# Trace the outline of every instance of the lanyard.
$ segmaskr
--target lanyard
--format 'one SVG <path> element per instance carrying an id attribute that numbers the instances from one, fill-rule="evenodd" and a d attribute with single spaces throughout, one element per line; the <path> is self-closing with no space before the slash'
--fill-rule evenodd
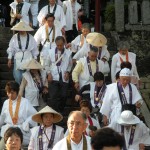
<path id="1" fill-rule="evenodd" d="M 69 134 L 66 138 L 67 145 L 67 149 L 70 150 L 72 150 L 71 145 L 71 139 Z M 87 150 L 87 141 L 85 135 L 83 135 L 83 149 L 81 150 Z"/>
<path id="2" fill-rule="evenodd" d="M 56 11 L 57 4 L 55 4 L 52 14 L 55 15 L 55 11 Z M 50 14 L 51 13 L 50 10 L 50 5 L 48 5 L 48 13 Z"/>
<path id="3" fill-rule="evenodd" d="M 117 85 L 120 98 L 122 105 L 125 104 L 127 104 L 127 101 L 124 91 L 120 82 L 117 82 Z M 131 84 L 127 84 L 129 85 L 129 103 L 132 104 L 132 89 Z"/>
<path id="4" fill-rule="evenodd" d="M 101 98 L 104 96 L 106 89 L 106 84 L 103 84 L 103 85 L 100 90 L 97 96 L 97 92 L 98 88 L 95 84 L 94 97 L 94 104 L 97 105 L 98 105 L 99 102 L 101 102 Z"/>
<path id="5" fill-rule="evenodd" d="M 92 74 L 92 70 L 90 62 L 89 57 L 87 57 L 87 63 L 90 76 L 94 76 Z M 98 64 L 98 60 L 96 58 L 96 72 L 100 71 L 99 70 Z"/>
<path id="6" fill-rule="evenodd" d="M 57 62 L 56 65 L 56 66 L 60 66 L 62 61 L 62 56 L 64 52 L 64 48 L 62 51 L 60 56 L 59 57 L 58 59 L 58 49 L 56 47 L 55 52 L 55 61 Z M 59 59 L 60 59 L 60 60 L 59 61 Z"/>
<path id="7" fill-rule="evenodd" d="M 129 60 L 128 55 L 128 51 L 126 54 L 126 62 L 130 61 Z M 122 64 L 123 60 L 120 56 L 120 60 Z"/>
<path id="8" fill-rule="evenodd" d="M 131 129 L 130 136 L 128 143 L 129 146 L 128 145 L 128 149 L 131 144 L 132 145 L 134 137 L 136 126 L 137 125 L 132 125 Z M 124 133 L 124 126 L 121 126 L 121 131 L 123 135 Z M 123 150 L 127 150 L 126 145 L 126 143 L 123 149 Z"/>
<path id="9" fill-rule="evenodd" d="M 38 138 L 39 136 L 39 150 L 43 150 L 43 142 L 42 137 L 43 131 L 45 135 L 49 142 L 48 145 L 47 149 L 49 149 L 53 147 L 54 138 L 55 138 L 56 127 L 57 126 L 53 125 L 52 130 L 50 141 L 44 129 L 44 127 L 40 126 L 39 131 Z"/>
<path id="10" fill-rule="evenodd" d="M 18 3 L 16 6 L 16 14 L 21 14 L 22 6 L 23 8 L 23 3 Z"/>
<path id="11" fill-rule="evenodd" d="M 88 116 L 87 118 L 90 125 L 91 126 L 93 126 L 93 122 L 91 118 L 91 117 Z M 85 131 L 85 135 L 87 135 L 86 129 Z"/>
<path id="12" fill-rule="evenodd" d="M 24 52 L 28 49 L 29 43 L 29 34 L 27 32 L 27 39 L 26 44 L 25 51 L 22 50 L 21 39 L 20 38 L 20 34 L 18 32 L 17 36 L 19 48 L 22 52 L 23 54 L 21 61 L 21 63 L 24 57 Z"/>

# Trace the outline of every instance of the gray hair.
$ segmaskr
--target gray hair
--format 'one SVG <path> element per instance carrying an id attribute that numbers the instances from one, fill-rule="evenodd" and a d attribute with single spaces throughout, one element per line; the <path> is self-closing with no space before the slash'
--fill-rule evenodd
<path id="1" fill-rule="evenodd" d="M 130 47 L 129 43 L 126 41 L 120 41 L 117 45 L 117 49 L 119 50 L 123 49 L 121 50 L 127 49 L 131 48 Z"/>
<path id="2" fill-rule="evenodd" d="M 89 23 L 84 23 L 82 26 L 82 30 L 84 28 L 89 30 L 90 31 L 91 31 L 91 27 Z"/>
<path id="3" fill-rule="evenodd" d="M 75 114 L 76 113 L 80 115 L 86 124 L 86 119 L 87 119 L 86 115 L 80 111 L 71 111 L 68 116 L 68 118 L 67 123 L 69 119 L 73 114 Z"/>

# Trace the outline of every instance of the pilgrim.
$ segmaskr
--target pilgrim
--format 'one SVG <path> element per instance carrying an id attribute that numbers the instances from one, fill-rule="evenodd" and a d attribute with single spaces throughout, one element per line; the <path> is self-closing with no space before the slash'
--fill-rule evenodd
<path id="1" fill-rule="evenodd" d="M 41 49 L 38 51 L 42 51 L 40 53 L 40 61 L 42 65 L 44 65 L 46 57 L 47 57 L 48 53 L 51 49 L 56 47 L 55 40 L 55 39 L 57 36 L 61 36 L 62 35 L 61 31 L 58 27 L 54 25 L 54 21 L 55 19 L 54 14 L 50 13 L 51 14 L 47 14 L 45 18 L 46 22 L 45 24 L 38 29 L 34 36 L 35 39 L 38 45 L 41 45 Z"/>
<path id="2" fill-rule="evenodd" d="M 131 83 L 130 82 L 131 73 L 130 69 L 126 68 L 125 68 L 120 71 L 120 77 L 119 82 L 108 85 L 106 91 L 105 95 L 103 99 L 102 107 L 101 107 L 100 111 L 103 115 L 103 119 L 104 125 L 107 125 L 108 123 L 108 118 L 110 122 L 110 123 L 118 121 L 117 120 L 119 116 L 120 118 L 121 111 L 126 110 L 132 110 L 135 115 L 136 113 L 136 108 L 140 108 L 143 101 L 141 96 L 135 85 L 134 85 Z"/>
<path id="3" fill-rule="evenodd" d="M 44 101 L 43 100 L 42 95 L 48 93 L 48 83 L 46 75 L 47 75 L 45 70 L 43 70 L 43 66 L 34 59 L 31 60 L 31 61 L 23 65 L 23 68 L 27 70 L 23 75 L 22 81 L 20 87 L 19 95 L 23 95 L 24 92 L 25 94 L 25 98 L 29 99 L 29 100 L 32 105 L 33 106 L 39 110 L 41 107 L 41 109 L 46 105 Z"/>
<path id="4" fill-rule="evenodd" d="M 59 122 L 63 119 L 62 115 L 57 112 L 50 107 L 48 106 L 45 107 L 34 115 L 33 114 L 32 119 L 36 122 L 40 124 L 40 126 L 37 126 L 31 129 L 31 135 L 30 142 L 28 148 L 28 150 L 52 150 L 53 146 L 59 141 L 64 138 L 64 129 L 61 127 L 54 124 Z"/>
<path id="5" fill-rule="evenodd" d="M 68 44 L 70 42 L 77 37 L 78 33 L 78 13 L 81 8 L 81 5 L 76 1 L 78 0 L 67 0 L 63 1 L 63 6 L 66 22 L 65 30 L 66 32 L 67 40 Z"/>
<path id="6" fill-rule="evenodd" d="M 49 4 L 43 7 L 40 11 L 37 18 L 39 22 L 40 27 L 41 26 L 44 25 L 45 21 L 45 19 L 46 15 L 52 13 L 54 15 L 55 19 L 54 24 L 56 25 L 54 26 L 60 27 L 60 31 L 62 28 L 64 32 L 64 27 L 66 26 L 66 22 L 64 12 L 62 7 L 56 3 L 56 0 L 48 0 L 49 2 Z"/>
<path id="7" fill-rule="evenodd" d="M 131 70 L 132 72 L 132 79 L 133 77 L 135 78 L 134 83 L 134 84 L 138 84 L 140 81 L 140 79 L 137 71 L 136 62 L 136 54 L 133 53 L 128 51 L 130 47 L 129 43 L 126 41 L 120 41 L 118 44 L 117 48 L 118 50 L 118 54 L 117 52 L 114 56 L 113 54 L 111 66 L 111 76 L 112 82 L 115 82 L 115 76 L 117 72 L 121 70 L 121 63 L 124 62 L 130 62 L 132 66 Z"/>
<path id="8" fill-rule="evenodd" d="M 72 73 L 72 78 L 75 84 L 75 88 L 78 90 L 82 88 L 84 85 L 89 84 L 89 83 L 94 81 L 94 78 L 93 77 L 95 72 L 99 72 L 99 71 L 103 72 L 104 64 L 105 63 L 101 60 L 97 59 L 98 52 L 98 48 L 94 46 L 90 45 L 90 51 L 88 52 L 88 56 L 86 57 L 81 58 L 77 63 L 77 64 L 74 69 Z"/>
<path id="9" fill-rule="evenodd" d="M 80 101 L 84 95 L 84 93 L 83 95 L 84 91 L 90 91 L 90 101 L 94 109 L 95 108 L 100 108 L 102 103 L 102 101 L 106 91 L 106 87 L 107 88 L 105 83 L 104 74 L 101 72 L 96 72 L 94 75 L 94 82 L 90 82 L 89 84 L 83 86 L 75 97 L 76 102 L 77 101 Z"/>
<path id="10" fill-rule="evenodd" d="M 67 96 L 68 87 L 69 81 L 69 77 L 72 66 L 72 62 L 71 51 L 65 48 L 65 41 L 64 37 L 60 36 L 57 36 L 55 40 L 56 44 L 56 48 L 51 49 L 46 59 L 45 67 L 48 75 L 49 87 L 49 98 L 48 105 L 55 109 L 56 110 L 60 111 L 63 110 L 64 107 L 66 102 Z M 57 100 L 57 104 L 56 102 Z"/>
<path id="11" fill-rule="evenodd" d="M 12 59 L 14 56 L 14 63 L 13 74 L 16 82 L 20 84 L 22 79 L 22 75 L 24 71 L 23 67 L 22 69 L 23 64 L 24 64 L 30 61 L 32 58 L 37 59 L 37 57 L 39 53 L 38 51 L 36 42 L 34 38 L 31 34 L 28 33 L 28 31 L 33 31 L 33 29 L 28 25 L 25 22 L 21 21 L 12 28 L 11 29 L 11 30 L 18 31 L 11 39 L 9 43 L 9 46 L 7 50 L 8 56 L 8 67 L 10 68 L 12 65 Z"/>
<path id="12" fill-rule="evenodd" d="M 111 124 L 109 126 L 118 132 L 124 135 L 125 141 L 125 145 L 123 149 L 124 150 L 143 150 L 145 149 L 145 145 L 150 144 L 150 129 L 137 117 L 130 111 L 128 110 L 124 110 L 126 111 L 123 111 L 117 121 L 117 123 Z"/>
<path id="13" fill-rule="evenodd" d="M 30 128 L 36 126 L 36 123 L 31 119 L 32 115 L 36 113 L 36 111 L 34 108 L 27 99 L 22 97 L 18 94 L 19 90 L 19 84 L 16 82 L 12 81 L 7 83 L 5 88 L 8 98 L 4 103 L 2 109 L 0 117 L 0 121 L 1 135 L 0 135 L 2 138 L 0 144 L 0 148 L 4 149 L 4 143 L 3 139 L 5 131 L 10 127 L 19 127 L 21 130 L 23 134 L 23 145 L 25 146 L 29 144 L 30 132 Z"/>
<path id="14" fill-rule="evenodd" d="M 31 19 L 29 15 L 31 4 L 23 1 L 24 0 L 17 0 L 13 2 L 10 4 L 11 9 L 10 13 L 11 19 L 10 25 L 13 26 L 20 22 L 20 21 L 24 21 L 25 23 L 29 25 L 31 23 Z"/>
<path id="15" fill-rule="evenodd" d="M 89 137 L 85 135 L 84 134 L 85 131 L 87 126 L 85 114 L 84 114 L 80 111 L 74 111 L 70 113 L 68 118 L 67 125 L 69 132 L 68 136 L 64 138 L 60 141 L 54 146 L 53 150 L 61 150 L 59 149 L 64 150 L 92 150 L 90 143 L 90 137 Z"/>
<path id="16" fill-rule="evenodd" d="M 86 42 L 78 52 L 74 55 L 73 59 L 74 61 L 78 61 L 79 59 L 85 57 L 83 56 L 87 56 L 89 51 L 90 51 L 90 45 L 92 45 L 98 48 L 98 52 L 97 57 L 98 59 L 103 61 L 104 63 L 104 69 L 103 71 L 105 72 L 103 72 L 105 76 L 108 76 L 109 71 L 110 73 L 110 68 L 108 62 L 110 57 L 110 53 L 108 52 L 106 42 L 107 44 L 107 40 L 105 36 L 99 33 L 93 32 L 91 33 L 89 33 L 86 37 Z"/>

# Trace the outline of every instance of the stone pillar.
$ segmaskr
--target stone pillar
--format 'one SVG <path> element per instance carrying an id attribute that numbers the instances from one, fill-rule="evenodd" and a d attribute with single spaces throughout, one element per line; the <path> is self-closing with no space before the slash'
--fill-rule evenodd
<path id="1" fill-rule="evenodd" d="M 150 24 L 150 1 L 148 0 L 143 0 L 141 8 L 141 13 L 142 17 L 141 15 L 142 19 L 142 23 L 145 24 Z"/>
<path id="2" fill-rule="evenodd" d="M 128 9 L 129 11 L 129 16 L 128 14 L 129 18 L 129 24 L 137 24 L 138 22 L 138 12 L 137 5 L 137 1 L 133 0 L 131 1 L 130 1 Z"/>
<path id="3" fill-rule="evenodd" d="M 90 5 L 89 7 L 90 1 L 88 0 L 84 0 L 84 6 L 83 4 L 85 13 L 87 16 L 88 17 L 89 17 Z"/>
<path id="4" fill-rule="evenodd" d="M 116 27 L 116 31 L 121 32 L 125 31 L 124 30 L 124 0 L 115 0 L 115 16 L 116 24 L 115 22 Z"/>
<path id="5" fill-rule="evenodd" d="M 101 0 L 95 0 L 95 30 L 96 32 L 100 32 L 100 18 L 101 4 Z"/>

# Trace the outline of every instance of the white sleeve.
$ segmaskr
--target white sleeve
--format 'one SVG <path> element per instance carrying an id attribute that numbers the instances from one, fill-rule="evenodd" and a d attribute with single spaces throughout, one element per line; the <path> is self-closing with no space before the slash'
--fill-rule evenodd
<path id="1" fill-rule="evenodd" d="M 41 28 L 39 28 L 36 33 L 35 32 L 34 38 L 38 46 L 40 44 L 42 40 L 41 35 L 42 35 L 41 32 Z"/>
<path id="2" fill-rule="evenodd" d="M 34 44 L 34 47 L 31 51 L 32 55 L 34 59 L 37 59 L 37 57 L 39 54 L 39 53 L 36 41 L 35 41 L 34 37 L 31 36 L 32 40 L 31 38 L 32 44 L 33 46 Z"/>
<path id="3" fill-rule="evenodd" d="M 61 9 L 60 7 L 60 12 L 61 16 L 60 17 L 60 21 L 62 28 L 66 26 L 66 22 L 64 12 L 61 6 L 60 5 Z"/>
<path id="4" fill-rule="evenodd" d="M 40 11 L 37 17 L 37 21 L 38 19 L 40 26 L 42 23 L 42 19 L 45 17 L 48 12 L 46 11 L 46 7 L 48 6 L 44 6 Z"/>
<path id="5" fill-rule="evenodd" d="M 7 102 L 4 102 L 1 113 L 0 118 L 0 129 L 1 127 L 4 123 L 6 117 L 4 112 L 5 108 L 5 103 Z"/>
<path id="6" fill-rule="evenodd" d="M 116 80 L 115 75 L 116 77 L 116 73 L 117 61 L 115 54 L 112 58 L 111 69 L 111 76 L 112 82 L 113 84 Z"/>

